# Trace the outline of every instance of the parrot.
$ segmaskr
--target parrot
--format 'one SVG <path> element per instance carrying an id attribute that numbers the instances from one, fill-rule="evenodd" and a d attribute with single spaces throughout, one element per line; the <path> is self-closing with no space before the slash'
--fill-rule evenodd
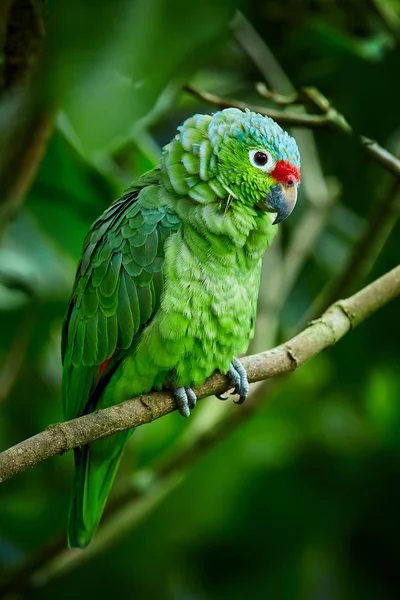
<path id="1" fill-rule="evenodd" d="M 62 333 L 62 398 L 65 421 L 155 390 L 168 389 L 174 396 L 180 413 L 187 418 L 196 404 L 195 389 L 217 370 L 228 377 L 240 404 L 245 401 L 249 388 L 247 374 L 238 357 L 245 353 L 254 331 L 263 255 L 275 236 L 278 224 L 290 215 L 296 203 L 300 176 L 300 154 L 295 140 L 272 119 L 247 109 L 227 108 L 211 114 L 197 114 L 185 120 L 170 143 L 162 149 L 159 166 L 142 175 L 95 221 L 86 237 Z M 123 450 L 134 429 L 129 429 L 74 449 L 75 470 L 68 520 L 68 546 L 83 548 L 90 542 L 98 526 L 119 465 Z"/>

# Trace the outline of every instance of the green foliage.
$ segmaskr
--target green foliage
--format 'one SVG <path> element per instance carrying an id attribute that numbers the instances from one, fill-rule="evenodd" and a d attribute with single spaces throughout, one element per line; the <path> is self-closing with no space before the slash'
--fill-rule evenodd
<path id="1" fill-rule="evenodd" d="M 76 557 L 64 554 L 35 573 L 34 586 L 21 596 L 44 599 L 117 596 L 121 598 L 276 599 L 396 599 L 398 594 L 400 440 L 398 300 L 273 389 L 263 409 L 195 461 L 193 454 L 182 460 L 199 432 L 210 431 L 222 412 L 243 409 L 211 398 L 199 404 L 188 423 L 175 413 L 135 432 L 123 459 L 113 498 L 139 497 L 105 526 L 102 545 Z M 62 112 L 24 206 L 7 228 L 0 250 L 0 450 L 5 448 L 62 419 L 60 392 L 60 331 L 85 233 L 92 222 L 134 177 L 156 164 L 159 149 L 173 136 L 176 126 L 192 113 L 216 110 L 179 90 L 191 76 L 206 90 L 260 105 L 265 101 L 256 94 L 253 84 L 263 78 L 228 26 L 237 4 L 226 0 L 220 3 L 144 2 L 76 0 L 65 2 L 49 2 L 47 36 L 37 83 L 43 103 L 57 103 Z M 247 3 L 245 12 L 297 88 L 315 84 L 359 131 L 395 151 L 399 146 L 400 55 L 397 4 L 388 0 L 365 4 L 338 2 L 290 2 Z M 343 268 L 378 201 L 387 201 L 391 181 L 381 168 L 370 163 L 356 141 L 336 133 L 321 131 L 314 134 L 328 187 L 338 198 L 279 316 L 278 339 L 286 337 L 319 293 Z M 0 561 L 4 574 L 38 554 L 45 544 L 65 533 L 73 467 L 71 455 L 53 458 L 2 485 L 0 499 Z M 257 347 L 265 348 L 272 335 L 268 296 L 276 281 L 280 251 L 285 251 L 311 204 L 312 179 L 302 189 L 297 208 L 283 228 L 281 239 L 268 260 L 262 287 L 257 334 Z M 395 220 L 393 231 L 368 276 L 369 280 L 397 264 L 400 228 Z M 182 455 L 172 475 L 165 466 L 178 452 Z M 31 584 L 26 575 L 20 574 L 17 585 Z M 349 294 L 361 280 L 354 274 Z M 266 66 L 262 52 L 258 57 L 260 67 Z M 164 475 L 157 485 L 156 473 Z"/>

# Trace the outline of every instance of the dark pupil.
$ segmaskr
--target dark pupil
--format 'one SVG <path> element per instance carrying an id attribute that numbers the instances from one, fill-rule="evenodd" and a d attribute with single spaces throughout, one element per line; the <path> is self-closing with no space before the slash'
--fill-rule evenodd
<path id="1" fill-rule="evenodd" d="M 265 153 L 261 152 L 257 152 L 254 157 L 255 161 L 258 165 L 262 166 L 266 165 L 267 161 L 268 161 L 268 157 Z"/>

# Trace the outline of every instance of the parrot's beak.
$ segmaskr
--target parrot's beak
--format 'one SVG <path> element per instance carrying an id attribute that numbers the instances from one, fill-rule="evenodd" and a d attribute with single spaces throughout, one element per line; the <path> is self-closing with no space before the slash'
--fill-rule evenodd
<path id="1" fill-rule="evenodd" d="M 262 207 L 269 212 L 277 212 L 276 217 L 273 224 L 281 223 L 284 220 L 291 214 L 295 206 L 297 198 L 297 183 L 292 183 L 287 185 L 279 183 L 271 187 L 263 203 Z"/>

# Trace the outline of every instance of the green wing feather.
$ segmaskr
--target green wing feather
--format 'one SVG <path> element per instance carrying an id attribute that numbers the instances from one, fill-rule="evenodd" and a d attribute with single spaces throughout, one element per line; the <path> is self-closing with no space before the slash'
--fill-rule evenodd
<path id="1" fill-rule="evenodd" d="M 72 419 L 95 409 L 101 392 L 111 372 L 140 335 L 144 325 L 149 322 L 157 309 L 163 287 L 162 272 L 165 239 L 180 227 L 180 220 L 162 203 L 162 184 L 159 170 L 155 169 L 141 178 L 124 196 L 113 204 L 93 225 L 85 241 L 69 308 L 64 324 L 62 343 L 63 373 L 62 392 L 65 419 Z M 98 524 L 121 457 L 125 442 L 134 431 L 130 430 L 75 450 L 75 479 L 69 519 L 69 546 L 85 547 L 90 540 Z"/>

